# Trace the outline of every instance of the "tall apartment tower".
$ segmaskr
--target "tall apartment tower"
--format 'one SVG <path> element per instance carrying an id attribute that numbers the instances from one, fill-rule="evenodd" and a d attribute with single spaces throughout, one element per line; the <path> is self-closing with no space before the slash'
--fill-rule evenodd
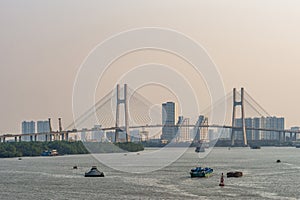
<path id="1" fill-rule="evenodd" d="M 28 121 L 30 122 L 24 121 L 22 123 L 22 134 L 36 133 L 35 132 L 35 122 L 33 121 Z"/>
<path id="2" fill-rule="evenodd" d="M 48 133 L 50 132 L 49 121 L 47 120 L 45 121 L 37 121 L 37 133 Z"/>
<path id="3" fill-rule="evenodd" d="M 162 140 L 166 140 L 169 142 L 176 136 L 175 121 L 175 103 L 173 102 L 167 102 L 162 104 L 162 123 L 163 125 L 161 138 Z"/>

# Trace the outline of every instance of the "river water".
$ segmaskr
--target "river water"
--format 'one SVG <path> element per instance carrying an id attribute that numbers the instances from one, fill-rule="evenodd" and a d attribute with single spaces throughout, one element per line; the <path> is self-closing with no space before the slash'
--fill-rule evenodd
<path id="1" fill-rule="evenodd" d="M 252 150 L 248 148 L 213 148 L 211 152 L 204 158 L 199 158 L 198 154 L 194 152 L 194 148 L 188 149 L 181 158 L 167 167 L 150 173 L 135 174 L 115 170 L 100 163 L 90 155 L 76 155 L 52 157 L 25 157 L 20 160 L 16 158 L 0 159 L 0 199 L 29 199 L 33 200 L 48 199 L 300 199 L 300 149 L 284 147 L 263 147 L 262 149 Z M 191 179 L 189 175 L 189 170 L 197 165 L 206 166 L 214 168 L 214 175 L 209 178 L 201 178 Z M 225 178 L 225 187 L 222 188 L 218 186 L 221 172 L 225 173 L 234 170 L 238 170 L 243 171 L 244 176 L 240 178 Z M 95 165 L 105 173 L 106 177 L 102 178 L 87 178 L 83 177 L 84 172 L 88 171 L 92 165 Z M 78 166 L 77 170 L 72 169 L 74 165 Z M 276 163 L 277 158 L 281 160 L 281 163 Z M 145 151 L 153 151 L 153 149 L 148 149 Z"/>

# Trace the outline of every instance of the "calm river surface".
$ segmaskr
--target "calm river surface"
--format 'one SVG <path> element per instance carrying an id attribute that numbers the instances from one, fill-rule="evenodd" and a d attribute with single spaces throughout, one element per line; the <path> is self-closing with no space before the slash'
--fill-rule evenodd
<path id="1" fill-rule="evenodd" d="M 33 200 L 50 199 L 300 199 L 300 149 L 284 147 L 263 147 L 259 150 L 252 150 L 248 148 L 233 148 L 229 151 L 228 148 L 215 148 L 204 158 L 199 158 L 198 154 L 194 152 L 194 148 L 190 148 L 179 160 L 167 167 L 150 173 L 140 174 L 127 173 L 115 170 L 101 164 L 90 155 L 79 155 L 52 157 L 25 157 L 20 160 L 16 158 L 4 159 L 0 159 L 0 199 L 29 199 Z M 211 178 L 195 179 L 191 179 L 189 175 L 189 170 L 197 165 L 206 166 L 214 168 L 214 174 Z M 243 178 L 225 178 L 225 187 L 222 188 L 218 186 L 221 172 L 225 173 L 232 170 L 239 170 L 244 172 Z M 88 171 L 92 165 L 97 165 L 98 169 L 105 172 L 106 177 L 102 178 L 87 178 L 83 177 L 84 172 Z M 78 166 L 77 170 L 72 169 L 74 165 Z M 281 160 L 281 163 L 276 163 L 277 158 Z M 145 151 L 153 151 L 148 149 Z"/>

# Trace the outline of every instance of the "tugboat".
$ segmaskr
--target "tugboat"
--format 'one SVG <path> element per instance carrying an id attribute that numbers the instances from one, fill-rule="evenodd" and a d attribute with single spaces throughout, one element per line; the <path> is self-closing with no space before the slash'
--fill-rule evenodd
<path id="1" fill-rule="evenodd" d="M 200 146 L 196 147 L 195 152 L 199 153 L 200 152 L 205 152 L 205 148 L 201 147 L 203 146 L 199 147 Z"/>
<path id="2" fill-rule="evenodd" d="M 206 167 L 206 168 L 197 167 L 192 169 L 191 168 L 190 176 L 191 174 L 191 178 L 200 177 L 200 178 L 207 177 L 211 176 L 213 172 L 213 169 L 211 168 Z"/>
<path id="3" fill-rule="evenodd" d="M 252 149 L 261 149 L 261 147 L 257 145 L 254 145 L 249 147 Z"/>
<path id="4" fill-rule="evenodd" d="M 59 155 L 56 149 L 52 149 L 54 150 L 46 150 L 42 152 L 41 156 L 58 156 Z"/>
<path id="5" fill-rule="evenodd" d="M 233 177 L 237 177 L 235 178 L 243 176 L 243 173 L 239 171 L 235 171 L 233 172 L 228 172 L 227 174 L 227 178 Z"/>
<path id="6" fill-rule="evenodd" d="M 96 166 L 92 166 L 91 170 L 89 172 L 85 173 L 85 177 L 104 177 L 104 173 L 99 171 Z"/>

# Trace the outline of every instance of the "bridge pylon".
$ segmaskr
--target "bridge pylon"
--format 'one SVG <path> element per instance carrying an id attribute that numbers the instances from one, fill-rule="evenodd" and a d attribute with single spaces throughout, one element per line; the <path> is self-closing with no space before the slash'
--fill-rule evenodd
<path id="1" fill-rule="evenodd" d="M 120 108 L 120 104 L 124 104 L 124 108 L 125 112 L 124 111 L 125 119 L 125 126 L 126 138 L 126 142 L 130 142 L 129 122 L 128 106 L 129 104 L 127 92 L 127 84 L 124 84 L 124 95 L 122 99 L 120 96 L 120 88 L 119 84 L 117 84 L 116 91 L 117 100 L 116 109 L 116 119 L 115 128 L 116 126 L 115 133 L 115 142 L 119 142 L 119 130 L 120 132 L 119 126 L 119 122 Z"/>
<path id="2" fill-rule="evenodd" d="M 240 101 L 237 100 L 236 96 L 237 92 L 235 87 L 233 90 L 233 107 L 232 120 L 232 124 L 231 141 L 231 146 L 234 146 L 235 142 L 234 138 L 235 136 L 235 132 L 237 131 L 241 131 L 243 136 L 243 142 L 244 146 L 247 146 L 246 128 L 245 123 L 245 117 L 244 100 L 244 88 L 241 88 Z M 241 106 L 241 127 L 236 127 L 236 108 L 237 106 Z"/>

